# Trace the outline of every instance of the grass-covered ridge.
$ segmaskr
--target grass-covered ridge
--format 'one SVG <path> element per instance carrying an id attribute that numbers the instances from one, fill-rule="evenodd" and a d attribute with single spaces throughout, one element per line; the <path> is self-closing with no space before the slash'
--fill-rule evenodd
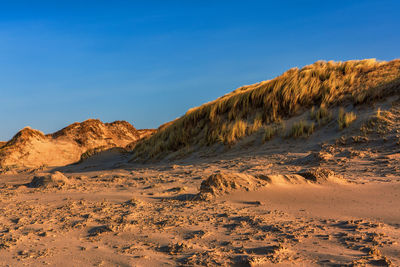
<path id="1" fill-rule="evenodd" d="M 160 127 L 159 131 L 149 138 L 138 143 L 134 150 L 135 158 L 145 159 L 157 157 L 161 157 L 165 152 L 172 152 L 184 148 L 188 148 L 198 145 L 209 145 L 221 142 L 229 145 L 233 144 L 240 138 L 279 123 L 282 119 L 290 117 L 313 106 L 327 108 L 345 102 L 351 102 L 355 104 L 361 104 L 396 93 L 400 90 L 400 60 L 395 60 L 388 62 L 379 62 L 373 59 L 342 62 L 329 62 L 319 61 L 300 69 L 294 68 L 271 80 L 240 88 L 213 101 L 191 109 L 183 116 Z"/>

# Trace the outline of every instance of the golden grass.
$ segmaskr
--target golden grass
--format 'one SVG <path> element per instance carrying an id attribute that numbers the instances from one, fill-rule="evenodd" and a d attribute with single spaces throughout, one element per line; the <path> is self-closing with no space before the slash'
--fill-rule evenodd
<path id="1" fill-rule="evenodd" d="M 133 151 L 136 159 L 145 159 L 159 157 L 163 157 L 163 154 L 181 149 L 188 146 L 205 145 L 211 145 L 216 143 L 233 144 L 239 139 L 255 132 L 265 126 L 295 115 L 315 105 L 326 108 L 337 105 L 347 101 L 356 104 L 360 104 L 379 99 L 398 91 L 400 80 L 400 60 L 395 60 L 388 62 L 378 62 L 372 58 L 367 60 L 340 62 L 328 62 L 320 61 L 300 69 L 296 68 L 291 69 L 275 79 L 240 88 L 215 100 L 198 107 L 190 109 L 181 117 L 160 127 L 158 132 L 149 138 L 139 142 Z M 326 116 L 322 114 L 318 116 Z"/>
<path id="2" fill-rule="evenodd" d="M 352 112 L 344 112 L 346 111 L 342 108 L 339 109 L 338 117 L 337 122 L 338 120 L 339 129 L 341 130 L 348 127 L 348 126 L 356 120 L 356 115 Z"/>
<path id="3" fill-rule="evenodd" d="M 320 126 L 325 124 L 332 120 L 332 114 L 330 110 L 329 112 L 329 109 L 324 106 L 326 105 L 321 105 L 320 108 L 316 109 L 314 106 L 311 108 L 310 115 L 311 119 L 316 121 Z"/>
<path id="4" fill-rule="evenodd" d="M 264 132 L 262 140 L 264 144 L 267 141 L 271 140 L 276 134 L 277 132 L 277 128 L 269 125 L 264 127 Z"/>
<path id="5" fill-rule="evenodd" d="M 314 123 L 309 123 L 303 120 L 301 120 L 298 122 L 293 124 L 288 136 L 291 137 L 297 138 L 302 137 L 309 136 L 314 132 L 315 128 L 315 127 Z"/>

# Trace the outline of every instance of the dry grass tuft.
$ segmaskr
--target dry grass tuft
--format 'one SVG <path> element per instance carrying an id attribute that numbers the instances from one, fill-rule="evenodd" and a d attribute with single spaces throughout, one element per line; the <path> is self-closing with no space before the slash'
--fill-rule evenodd
<path id="1" fill-rule="evenodd" d="M 268 126 L 270 125 L 266 126 L 265 126 L 263 130 L 264 130 L 263 138 L 262 140 L 264 144 L 267 141 L 271 140 L 277 133 L 277 128 L 272 126 Z"/>
<path id="2" fill-rule="evenodd" d="M 326 124 L 332 120 L 332 114 L 329 110 L 329 109 L 324 106 L 326 105 L 321 105 L 320 108 L 316 109 L 315 109 L 314 105 L 311 109 L 310 113 L 310 117 L 311 119 L 316 121 L 319 126 L 325 125 Z"/>
<path id="3" fill-rule="evenodd" d="M 215 100 L 198 107 L 190 109 L 184 116 L 162 126 L 157 133 L 145 140 L 139 142 L 134 150 L 134 158 L 143 160 L 151 158 L 163 157 L 167 153 L 179 150 L 188 146 L 205 145 L 211 145 L 216 143 L 233 144 L 239 139 L 255 132 L 262 128 L 295 115 L 314 105 L 321 107 L 315 115 L 319 119 L 328 117 L 325 112 L 329 107 L 348 102 L 359 104 L 370 102 L 398 92 L 400 84 L 400 60 L 395 60 L 388 62 L 379 62 L 373 59 L 359 61 L 355 60 L 344 62 L 328 62 L 320 61 L 300 69 L 294 68 L 271 80 L 240 88 Z M 347 122 L 352 117 L 346 116 Z"/>
<path id="4" fill-rule="evenodd" d="M 350 124 L 356 120 L 356 115 L 352 112 L 344 112 L 346 111 L 342 108 L 339 109 L 338 117 L 337 122 L 338 120 L 339 129 L 341 130 L 348 127 Z"/>
<path id="5" fill-rule="evenodd" d="M 288 135 L 288 137 L 291 137 L 296 138 L 309 136 L 314 132 L 315 128 L 315 127 L 314 123 L 309 123 L 303 120 L 293 124 L 291 129 Z"/>

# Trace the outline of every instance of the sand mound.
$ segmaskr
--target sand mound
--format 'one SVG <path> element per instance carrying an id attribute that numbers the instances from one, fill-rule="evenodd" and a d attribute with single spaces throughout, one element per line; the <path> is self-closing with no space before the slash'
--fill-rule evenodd
<path id="1" fill-rule="evenodd" d="M 221 172 L 210 175 L 207 179 L 202 182 L 200 188 L 199 192 L 195 199 L 208 199 L 212 197 L 231 193 L 236 190 L 254 191 L 261 187 L 269 185 L 285 185 L 308 184 L 339 183 L 345 183 L 344 179 L 328 169 L 322 168 L 312 168 L 298 174 L 267 174 L 269 175 L 260 174 L 254 176 L 247 174 L 232 172 Z"/>
<path id="2" fill-rule="evenodd" d="M 199 196 L 202 196 L 203 198 L 207 198 L 210 196 L 214 196 L 226 194 L 238 189 L 246 190 L 247 191 L 254 190 L 258 187 L 265 185 L 265 182 L 250 175 L 239 173 L 235 173 L 222 172 L 210 175 L 207 179 L 202 182 L 200 187 Z"/>
<path id="3" fill-rule="evenodd" d="M 70 181 L 63 173 L 56 171 L 58 172 L 56 172 L 52 174 L 46 174 L 34 176 L 34 177 L 29 185 L 31 187 L 36 188 L 45 187 L 43 188 L 63 186 L 63 185 L 71 183 L 70 182 Z"/>
<path id="4" fill-rule="evenodd" d="M 70 164 L 86 158 L 97 152 L 109 149 L 115 147 L 124 147 L 131 143 L 136 141 L 145 136 L 152 133 L 152 130 L 139 131 L 126 121 L 118 121 L 111 123 L 104 123 L 98 120 L 91 119 L 80 123 L 75 123 L 68 126 L 59 131 L 52 134 L 45 135 L 41 132 L 27 127 L 19 132 L 8 142 L 0 148 L 0 166 L 4 168 L 12 166 L 19 167 L 36 168 L 42 166 L 60 166 Z"/>

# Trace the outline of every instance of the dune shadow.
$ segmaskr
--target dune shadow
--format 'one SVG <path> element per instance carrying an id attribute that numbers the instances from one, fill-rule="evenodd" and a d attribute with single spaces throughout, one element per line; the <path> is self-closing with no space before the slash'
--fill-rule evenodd
<path id="1" fill-rule="evenodd" d="M 183 194 L 179 195 L 170 197 L 152 197 L 153 199 L 164 200 L 171 200 L 186 201 L 190 201 L 197 200 L 198 198 L 198 194 Z"/>
<path id="2" fill-rule="evenodd" d="M 56 168 L 51 169 L 52 172 L 57 171 L 67 173 L 83 171 L 100 171 L 116 169 L 128 169 L 133 167 L 128 163 L 129 157 L 129 153 L 121 148 L 116 148 L 114 147 L 94 153 L 90 155 L 83 157 L 78 161 L 64 166 L 54 167 Z"/>

